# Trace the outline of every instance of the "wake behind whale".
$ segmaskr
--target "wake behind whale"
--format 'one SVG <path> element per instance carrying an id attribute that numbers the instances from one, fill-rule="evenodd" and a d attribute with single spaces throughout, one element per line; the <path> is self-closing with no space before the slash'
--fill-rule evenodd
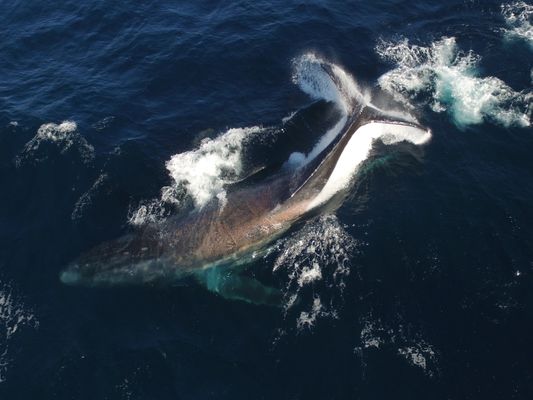
<path id="1" fill-rule="evenodd" d="M 308 60 L 315 71 L 330 78 L 326 88 L 327 100 L 335 102 L 341 111 L 340 121 L 318 143 L 309 154 L 303 156 L 299 163 L 287 163 L 268 176 L 235 185 L 227 185 L 224 201 L 213 199 L 187 215 L 170 218 L 160 223 L 152 223 L 142 226 L 135 232 L 112 241 L 104 243 L 84 254 L 61 273 L 61 279 L 65 284 L 90 286 L 140 284 L 168 284 L 187 277 L 193 277 L 209 289 L 229 299 L 238 299 L 260 304 L 279 304 L 279 292 L 252 279 L 243 277 L 236 273 L 220 279 L 219 268 L 229 266 L 233 268 L 247 262 L 253 254 L 264 249 L 273 241 L 298 222 L 336 209 L 341 204 L 359 168 L 368 157 L 376 140 L 389 144 L 406 141 L 420 146 L 431 138 L 430 132 L 416 123 L 391 117 L 365 101 L 363 96 L 348 96 L 344 84 L 352 78 L 339 68 L 314 57 Z M 307 88 L 316 87 L 316 82 L 306 80 Z"/>

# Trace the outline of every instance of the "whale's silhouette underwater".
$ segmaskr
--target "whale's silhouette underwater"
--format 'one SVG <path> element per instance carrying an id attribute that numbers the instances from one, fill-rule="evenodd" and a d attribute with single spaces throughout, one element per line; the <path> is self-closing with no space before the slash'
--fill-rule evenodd
<path id="1" fill-rule="evenodd" d="M 364 160 L 377 138 L 386 144 L 406 141 L 420 145 L 430 139 L 430 132 L 416 123 L 391 119 L 374 108 L 361 106 L 357 114 L 348 119 L 342 133 L 316 157 L 297 166 L 281 168 L 270 176 L 254 179 L 252 183 L 241 182 L 234 190 L 228 189 L 227 201 L 223 204 L 214 201 L 201 209 L 184 216 L 172 217 L 161 223 L 148 224 L 137 231 L 117 239 L 103 243 L 82 255 L 60 274 L 61 282 L 70 285 L 97 286 L 143 284 L 168 284 L 192 276 L 212 291 L 230 299 L 238 299 L 259 304 L 278 304 L 280 300 L 279 291 L 264 285 L 254 279 L 242 276 L 237 272 L 221 275 L 220 270 L 228 266 L 235 272 L 235 266 L 249 262 L 254 254 L 263 249 L 296 223 L 326 212 L 331 212 L 339 207 L 346 195 L 358 166 Z"/>

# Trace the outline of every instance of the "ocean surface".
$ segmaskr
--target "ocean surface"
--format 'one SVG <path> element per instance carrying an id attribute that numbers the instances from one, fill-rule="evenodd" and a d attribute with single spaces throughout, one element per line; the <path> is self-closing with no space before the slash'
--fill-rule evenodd
<path id="1" fill-rule="evenodd" d="M 229 1 L 0 1 L 0 399 L 315 399 L 533 399 L 533 89 L 533 3 L 501 0 Z M 98 244 L 179 214 L 193 213 L 210 203 L 227 201 L 227 192 L 250 174 L 266 166 L 303 163 L 338 138 L 343 124 L 361 104 L 416 122 L 431 130 L 431 140 L 414 143 L 385 135 L 356 148 L 353 159 L 342 168 L 349 180 L 346 199 L 339 209 L 297 225 L 246 266 L 243 273 L 283 292 L 282 308 L 228 300 L 189 280 L 157 285 L 90 287 L 64 285 L 58 278 L 68 263 Z"/>

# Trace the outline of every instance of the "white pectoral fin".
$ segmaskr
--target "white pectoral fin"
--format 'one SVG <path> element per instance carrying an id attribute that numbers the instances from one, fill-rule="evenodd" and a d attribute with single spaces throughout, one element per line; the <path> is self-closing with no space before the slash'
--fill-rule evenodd
<path id="1" fill-rule="evenodd" d="M 432 133 L 428 130 L 413 124 L 390 122 L 372 121 L 358 128 L 352 136 L 344 148 L 332 172 L 323 188 L 308 206 L 309 210 L 324 204 L 328 201 L 337 193 L 348 188 L 358 170 L 362 164 L 369 156 L 375 140 L 380 139 L 383 143 L 388 145 L 406 141 L 416 145 L 421 145 L 429 141 Z"/>
<path id="2" fill-rule="evenodd" d="M 243 301 L 251 304 L 260 305 L 265 305 L 277 307 L 281 307 L 283 298 L 282 292 L 279 289 L 267 286 L 253 278 L 243 276 L 239 274 L 239 271 L 230 268 L 218 267 L 213 267 L 202 271 L 196 275 L 199 282 L 209 291 L 217 294 L 225 299 Z"/>

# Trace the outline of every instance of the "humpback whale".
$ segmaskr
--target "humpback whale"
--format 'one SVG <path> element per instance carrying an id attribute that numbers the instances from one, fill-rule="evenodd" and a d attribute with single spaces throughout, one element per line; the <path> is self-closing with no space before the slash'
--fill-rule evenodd
<path id="1" fill-rule="evenodd" d="M 70 285 L 97 286 L 143 284 L 168 284 L 192 276 L 209 289 L 227 298 L 262 304 L 279 304 L 279 291 L 265 286 L 253 279 L 241 276 L 237 273 L 220 275 L 221 267 L 230 266 L 234 270 L 237 265 L 247 263 L 255 253 L 262 250 L 297 223 L 322 213 L 334 211 L 342 203 L 359 165 L 366 159 L 376 139 L 388 144 L 407 141 L 417 145 L 427 142 L 431 135 L 429 130 L 415 123 L 399 119 L 392 120 L 372 106 L 361 107 L 357 114 L 348 119 L 341 134 L 315 158 L 294 166 L 281 168 L 270 176 L 255 179 L 250 185 L 243 181 L 227 194 L 227 201 L 222 204 L 215 201 L 185 216 L 175 216 L 157 224 L 149 224 L 130 234 L 101 244 L 83 254 L 60 274 L 61 282 Z"/>

